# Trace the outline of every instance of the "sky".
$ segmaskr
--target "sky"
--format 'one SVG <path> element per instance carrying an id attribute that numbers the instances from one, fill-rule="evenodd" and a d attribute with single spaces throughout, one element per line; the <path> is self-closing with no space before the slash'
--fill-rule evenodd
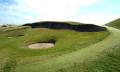
<path id="1" fill-rule="evenodd" d="M 34 22 L 41 21 L 75 21 L 83 23 L 90 23 L 100 25 L 106 24 L 107 23 L 118 18 L 120 18 L 120 0 L 0 0 L 0 24 L 21 24 Z"/>

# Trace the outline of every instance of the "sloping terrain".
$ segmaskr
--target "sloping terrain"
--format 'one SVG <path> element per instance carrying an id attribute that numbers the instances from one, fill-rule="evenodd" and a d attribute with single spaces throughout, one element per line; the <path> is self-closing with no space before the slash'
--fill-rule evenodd
<path id="1" fill-rule="evenodd" d="M 120 35 L 120 31 L 117 29 L 113 29 L 115 28 L 108 27 L 108 30 L 101 31 L 95 32 L 80 32 L 72 30 L 62 29 L 57 29 L 39 28 L 19 27 L 17 31 L 17 28 L 13 29 L 1 30 L 0 37 L 0 72 L 120 72 Z M 28 45 L 36 43 L 47 42 L 52 41 L 50 40 L 55 41 L 55 46 L 47 49 L 32 49 L 28 48 Z"/>
<path id="2" fill-rule="evenodd" d="M 45 72 L 119 72 L 120 70 L 120 38 L 119 34 L 120 36 L 120 31 L 116 29 L 110 28 L 109 29 L 111 34 L 108 37 L 101 41 L 95 44 L 89 46 L 85 48 L 75 51 L 71 53 L 66 54 L 52 59 L 40 62 L 38 62 L 38 61 L 26 64 L 21 64 L 17 66 L 15 71 L 18 72 L 40 72 L 38 71 Z"/>
<path id="3" fill-rule="evenodd" d="M 56 29 L 65 29 L 77 31 L 84 32 L 92 32 L 105 31 L 106 29 L 107 28 L 103 27 L 91 24 L 87 24 L 79 23 L 79 24 L 76 22 L 77 23 L 73 22 L 60 22 L 48 21 L 44 21 L 42 22 L 38 22 L 25 24 L 22 26 L 29 26 L 33 28 L 43 28 Z"/>
<path id="4" fill-rule="evenodd" d="M 106 26 L 114 27 L 115 28 L 120 29 L 120 18 L 117 19 L 106 24 Z"/>

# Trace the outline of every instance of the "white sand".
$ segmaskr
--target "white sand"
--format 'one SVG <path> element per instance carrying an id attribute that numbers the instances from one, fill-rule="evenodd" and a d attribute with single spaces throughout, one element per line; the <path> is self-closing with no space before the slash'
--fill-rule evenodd
<path id="1" fill-rule="evenodd" d="M 54 47 L 54 44 L 52 43 L 34 43 L 36 44 L 32 44 L 28 46 L 28 48 L 33 49 L 44 49 Z"/>

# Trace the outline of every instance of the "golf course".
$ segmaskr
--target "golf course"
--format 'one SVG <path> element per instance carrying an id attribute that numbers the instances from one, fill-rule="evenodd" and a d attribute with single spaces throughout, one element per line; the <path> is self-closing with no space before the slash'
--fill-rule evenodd
<path id="1" fill-rule="evenodd" d="M 120 18 L 116 20 L 112 21 L 109 23 L 102 25 L 104 26 L 99 26 L 92 24 L 87 24 L 76 22 L 53 22 L 51 21 L 30 23 L 21 25 L 13 26 L 14 27 L 6 26 L 0 27 L 0 72 L 120 72 L 120 22 Z"/>

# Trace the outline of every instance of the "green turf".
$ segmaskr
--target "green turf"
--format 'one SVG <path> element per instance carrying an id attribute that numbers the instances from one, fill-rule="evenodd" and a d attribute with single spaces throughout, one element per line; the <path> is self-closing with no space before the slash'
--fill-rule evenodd
<path id="1" fill-rule="evenodd" d="M 108 26 L 113 27 L 119 29 L 120 29 L 120 18 L 118 19 L 117 19 L 106 24 Z"/>
<path id="2" fill-rule="evenodd" d="M 92 45 L 100 41 L 101 41 L 109 35 L 109 31 L 93 32 L 78 32 L 70 30 L 53 30 L 49 29 L 41 28 L 32 29 L 28 27 L 20 27 L 16 28 L 9 29 L 8 28 L 0 30 L 1 34 L 0 32 L 0 72 L 23 72 L 21 71 L 26 72 L 57 72 L 55 71 L 62 72 L 75 72 L 72 70 L 69 71 L 69 69 L 76 68 L 76 69 L 74 70 L 79 70 L 80 72 L 79 68 L 79 66 L 75 66 L 74 68 L 74 64 L 78 64 L 79 65 L 79 61 L 81 57 L 81 53 L 85 51 L 82 51 L 87 49 L 85 47 Z M 52 39 L 56 41 L 55 47 L 47 49 L 39 49 L 37 50 L 29 49 L 27 46 L 32 43 L 41 42 L 47 41 Z M 88 56 L 83 54 L 84 55 L 83 58 L 84 60 L 84 57 L 89 57 L 89 54 Z"/>
<path id="3" fill-rule="evenodd" d="M 116 29 L 110 28 L 109 29 L 111 34 L 108 37 L 101 41 L 97 43 L 84 48 L 80 49 L 76 51 L 59 56 L 54 58 L 42 61 L 37 61 L 25 64 L 20 64 L 16 66 L 15 71 L 16 72 L 120 72 L 120 38 L 119 34 L 120 36 L 120 31 Z"/>

